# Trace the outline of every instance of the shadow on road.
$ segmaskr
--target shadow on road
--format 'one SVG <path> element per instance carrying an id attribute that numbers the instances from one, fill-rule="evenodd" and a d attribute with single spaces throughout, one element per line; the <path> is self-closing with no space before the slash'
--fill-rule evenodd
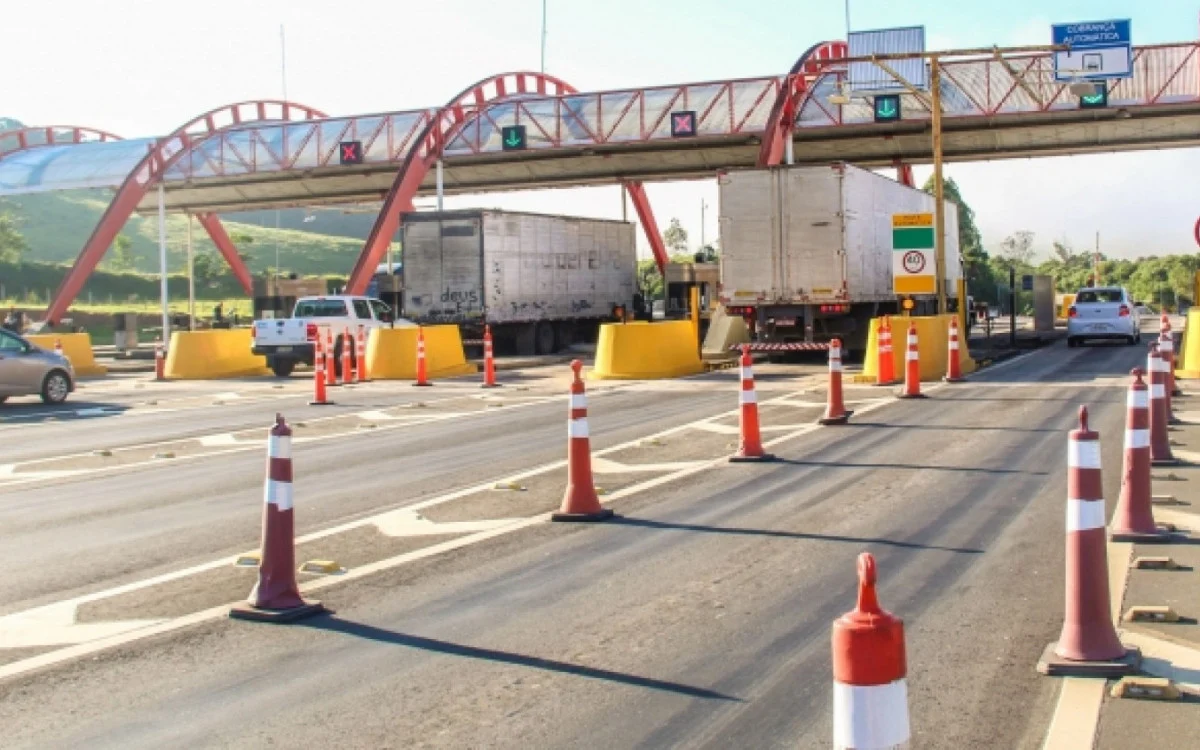
<path id="1" fill-rule="evenodd" d="M 945 551 L 964 554 L 981 554 L 984 550 L 972 548 L 946 547 L 942 546 L 884 539 L 773 530 L 723 527 L 665 522 L 619 516 L 611 519 L 610 524 L 651 529 L 689 531 L 724 534 L 760 536 L 807 540 L 842 542 L 862 544 L 876 544 L 901 548 Z"/>
<path id="2" fill-rule="evenodd" d="M 86 401 L 69 399 L 61 405 L 50 405 L 37 401 L 7 403 L 0 407 L 0 424 L 25 423 L 101 418 L 120 415 L 129 409 L 130 405 L 93 401 Z"/>
<path id="3" fill-rule="evenodd" d="M 450 655 L 515 665 L 663 691 L 698 698 L 742 702 L 740 698 L 694 686 L 538 657 L 461 644 L 393 631 L 328 615 L 323 615 L 299 624 L 312 628 L 335 632 L 384 643 Z"/>
<path id="4" fill-rule="evenodd" d="M 1049 472 L 1037 472 L 1018 469 L 985 468 L 975 467 L 943 466 L 875 462 L 871 463 L 849 463 L 842 461 L 832 462 L 812 461 L 778 458 L 773 463 L 794 465 L 798 466 L 852 469 L 899 469 L 925 471 L 938 471 L 991 474 L 1002 475 L 1011 474 L 1035 476 L 1046 476 Z"/>

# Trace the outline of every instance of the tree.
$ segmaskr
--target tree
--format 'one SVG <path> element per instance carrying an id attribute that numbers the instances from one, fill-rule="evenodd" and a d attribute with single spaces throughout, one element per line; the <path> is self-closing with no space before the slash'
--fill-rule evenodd
<path id="1" fill-rule="evenodd" d="M 1001 253 L 1012 265 L 1028 266 L 1033 258 L 1033 250 L 1032 246 L 1034 233 L 1026 230 L 1020 230 L 1001 241 Z"/>
<path id="2" fill-rule="evenodd" d="M 193 275 L 196 282 L 203 287 L 212 285 L 222 274 L 221 269 L 217 262 L 214 254 L 210 252 L 197 252 L 193 258 Z"/>
<path id="3" fill-rule="evenodd" d="M 237 232 L 230 235 L 230 239 L 237 250 L 238 255 L 242 260 L 245 265 L 249 266 L 254 259 L 254 255 L 246 248 L 254 243 L 254 237 L 246 233 Z"/>
<path id="4" fill-rule="evenodd" d="M 136 261 L 132 249 L 132 241 L 126 234 L 118 234 L 114 241 L 110 262 L 110 266 L 113 270 L 120 271 L 129 271 L 134 269 Z"/>
<path id="5" fill-rule="evenodd" d="M 25 238 L 19 230 L 16 220 L 8 213 L 0 210 L 0 262 L 13 263 L 19 263 L 28 248 Z"/>
<path id="6" fill-rule="evenodd" d="M 958 209 L 958 229 L 960 254 L 966 270 L 968 292 L 979 301 L 996 302 L 995 293 L 996 282 L 989 260 L 988 254 L 983 247 L 981 234 L 975 221 L 975 213 L 965 201 L 957 184 L 952 177 L 943 182 L 943 193 L 946 199 L 955 204 Z M 932 175 L 923 186 L 923 190 L 930 194 L 934 194 L 934 181 Z"/>
<path id="7" fill-rule="evenodd" d="M 637 261 L 637 285 L 647 300 L 661 299 L 663 291 L 663 280 L 654 258 Z"/>
<path id="8" fill-rule="evenodd" d="M 686 253 L 688 249 L 688 232 L 682 227 L 679 218 L 672 218 L 667 229 L 663 233 L 663 241 L 667 251 L 671 254 L 677 254 Z"/>

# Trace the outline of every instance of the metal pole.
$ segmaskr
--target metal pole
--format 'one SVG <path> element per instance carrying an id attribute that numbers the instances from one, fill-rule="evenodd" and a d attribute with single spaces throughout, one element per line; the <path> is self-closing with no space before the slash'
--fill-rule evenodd
<path id="1" fill-rule="evenodd" d="M 1101 285 L 1100 272 L 1100 234 L 1097 230 L 1094 258 L 1094 268 L 1095 286 L 1099 287 Z"/>
<path id="2" fill-rule="evenodd" d="M 1016 310 L 1015 267 L 1010 266 L 1009 273 L 1009 281 L 1010 291 L 1009 295 L 1010 317 L 1010 346 L 1015 349 L 1016 347 Z"/>
<path id="3" fill-rule="evenodd" d="M 706 205 L 703 199 L 701 201 L 701 206 L 700 245 L 701 249 L 703 249 L 705 245 L 705 211 Z"/>
<path id="4" fill-rule="evenodd" d="M 930 59 L 930 77 L 932 120 L 932 141 L 934 173 L 935 221 L 935 248 L 937 280 L 938 313 L 946 313 L 947 307 L 945 240 L 945 222 L 944 189 L 942 154 L 942 118 L 940 88 L 940 69 L 938 56 L 934 55 Z"/>
<path id="5" fill-rule="evenodd" d="M 794 143 L 792 134 L 789 130 L 788 136 L 785 142 L 785 163 L 790 166 L 794 164 Z"/>
<path id="6" fill-rule="evenodd" d="M 286 57 L 285 36 L 284 25 L 280 24 L 280 31 L 281 59 L 281 70 L 282 88 L 283 100 L 287 101 L 286 65 Z"/>
<path id="7" fill-rule="evenodd" d="M 443 179 L 443 161 L 439 158 L 436 163 L 436 206 L 439 213 L 443 211 L 444 182 Z"/>
<path id="8" fill-rule="evenodd" d="M 542 23 L 541 46 L 541 57 L 540 72 L 545 73 L 545 58 L 547 31 L 547 0 L 543 0 L 542 5 Z"/>
<path id="9" fill-rule="evenodd" d="M 169 297 L 168 288 L 167 243 L 165 197 L 165 186 L 160 182 L 158 186 L 158 210 L 159 232 L 160 268 L 160 287 L 162 310 L 162 327 L 163 343 L 169 346 L 170 325 L 168 301 Z"/>
<path id="10" fill-rule="evenodd" d="M 194 276 L 193 231 L 192 216 L 187 213 L 187 263 L 188 285 L 188 300 L 189 330 L 195 331 L 195 299 Z"/>

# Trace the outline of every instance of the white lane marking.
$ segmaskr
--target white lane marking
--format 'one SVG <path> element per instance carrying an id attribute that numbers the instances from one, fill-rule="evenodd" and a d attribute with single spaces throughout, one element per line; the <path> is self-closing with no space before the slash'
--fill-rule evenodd
<path id="1" fill-rule="evenodd" d="M 166 618 L 109 622 L 75 623 L 76 606 L 67 601 L 26 612 L 6 619 L 5 627 L 0 630 L 0 649 L 11 648 L 49 647 L 58 645 L 83 643 L 142 628 L 165 621 Z"/>

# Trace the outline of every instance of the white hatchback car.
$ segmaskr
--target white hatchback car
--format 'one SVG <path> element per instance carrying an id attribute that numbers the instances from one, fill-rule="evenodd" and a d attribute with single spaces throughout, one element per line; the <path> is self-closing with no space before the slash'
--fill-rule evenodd
<path id="1" fill-rule="evenodd" d="M 1139 304 L 1131 300 L 1127 290 L 1122 287 L 1099 287 L 1080 289 L 1068 311 L 1067 333 L 1068 346 L 1074 347 L 1090 339 L 1122 339 L 1131 346 L 1140 342 L 1140 323 Z"/>

